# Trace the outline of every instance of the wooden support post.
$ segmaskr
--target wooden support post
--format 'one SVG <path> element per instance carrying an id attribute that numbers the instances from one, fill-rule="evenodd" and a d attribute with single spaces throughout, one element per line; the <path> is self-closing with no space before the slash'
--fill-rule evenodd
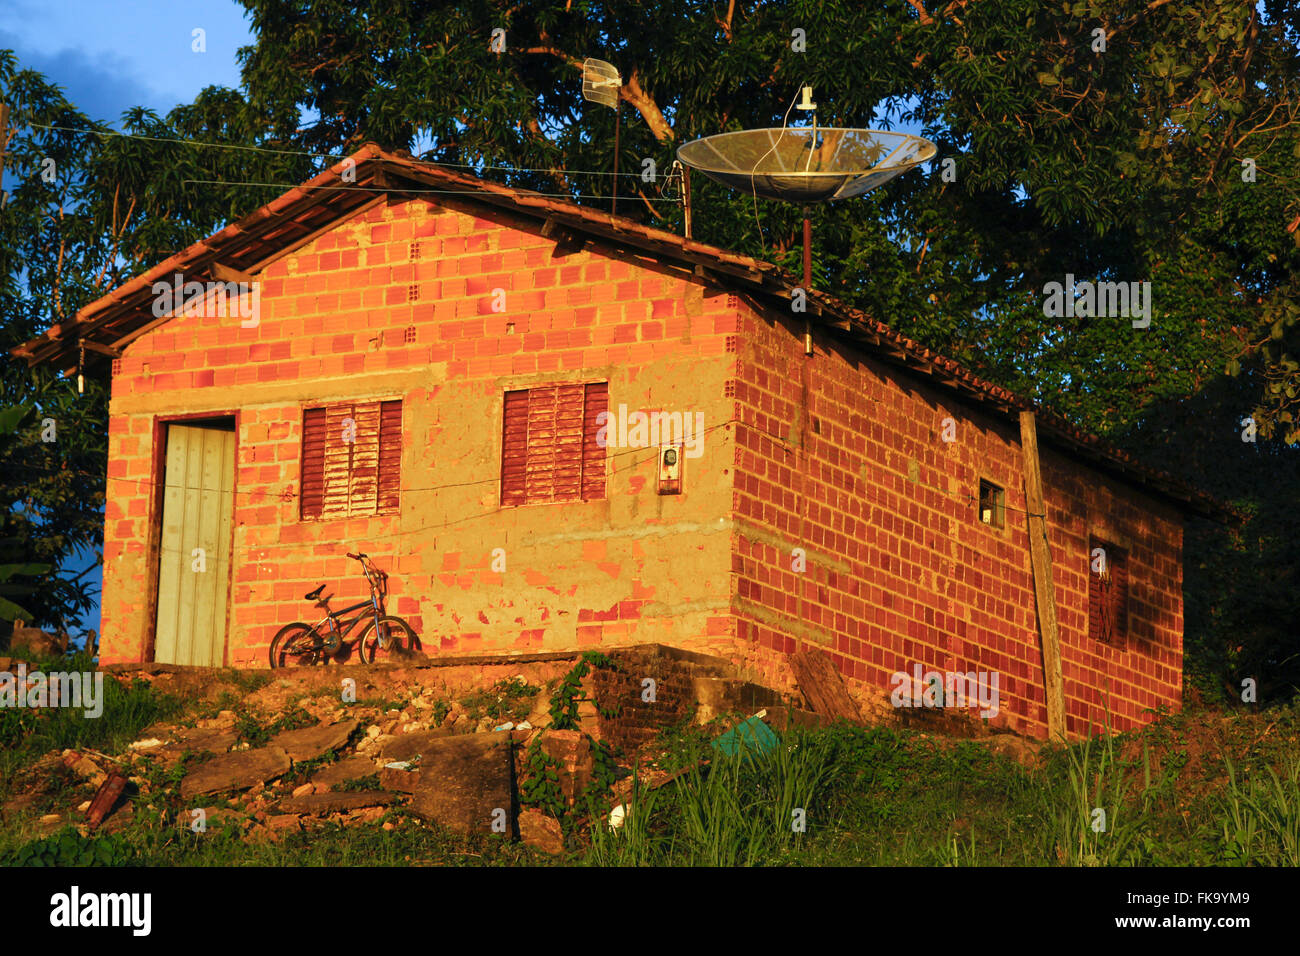
<path id="1" fill-rule="evenodd" d="M 1034 412 L 1023 411 L 1019 417 L 1024 465 L 1028 533 L 1043 660 L 1049 739 L 1066 740 L 1065 703 L 1050 549 L 1047 535 L 1045 507 Z"/>

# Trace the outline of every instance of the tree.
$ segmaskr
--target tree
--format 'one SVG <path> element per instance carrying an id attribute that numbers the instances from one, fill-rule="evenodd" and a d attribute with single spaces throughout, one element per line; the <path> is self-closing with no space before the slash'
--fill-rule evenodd
<path id="1" fill-rule="evenodd" d="M 125 114 L 127 132 L 149 139 L 121 137 L 77 111 L 58 88 L 36 72 L 19 70 L 13 52 L 0 50 L 0 100 L 11 106 L 6 185 L 11 194 L 0 218 L 0 305 L 5 353 L 0 363 L 0 405 L 17 430 L 0 444 L 0 538 L 10 542 L 0 560 L 21 587 L 28 620 L 39 625 L 67 627 L 96 603 L 81 566 L 86 553 L 102 554 L 107 440 L 107 367 L 93 354 L 80 384 L 47 367 L 29 369 L 8 357 L 8 350 L 75 316 L 80 308 L 166 256 L 256 208 L 267 199 L 242 187 L 209 184 L 304 177 L 313 165 L 310 158 L 290 153 L 204 148 L 170 140 L 198 139 L 217 144 L 261 145 L 253 129 L 265 126 L 236 92 L 212 88 L 164 119 L 139 108 Z"/>

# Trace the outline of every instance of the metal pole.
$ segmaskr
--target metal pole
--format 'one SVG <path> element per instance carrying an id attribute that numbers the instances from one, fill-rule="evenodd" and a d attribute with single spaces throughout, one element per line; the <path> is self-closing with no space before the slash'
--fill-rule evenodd
<path id="1" fill-rule="evenodd" d="M 615 108 L 616 120 L 615 129 L 614 152 L 614 173 L 611 215 L 616 215 L 618 188 L 619 151 L 620 129 L 620 111 L 616 101 Z"/>
<path id="2" fill-rule="evenodd" d="M 692 239 L 692 217 L 690 183 L 690 168 L 682 164 L 683 174 L 684 225 L 685 233 L 685 238 Z"/>
<path id="3" fill-rule="evenodd" d="M 809 207 L 805 206 L 803 210 L 804 215 L 803 222 L 803 286 L 806 293 L 811 291 L 812 275 L 811 224 Z"/>
<path id="4" fill-rule="evenodd" d="M 805 295 L 805 310 L 807 309 L 806 297 L 811 294 L 812 274 L 812 260 L 810 208 L 806 205 L 803 209 L 803 287 Z M 812 328 L 809 313 L 805 311 L 805 321 L 804 334 L 805 354 L 810 357 L 813 353 Z"/>

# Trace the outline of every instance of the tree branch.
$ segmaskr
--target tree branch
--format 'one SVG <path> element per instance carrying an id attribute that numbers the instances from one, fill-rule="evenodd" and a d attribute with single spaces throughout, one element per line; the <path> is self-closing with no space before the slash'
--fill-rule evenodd
<path id="1" fill-rule="evenodd" d="M 674 139 L 674 132 L 652 97 L 642 89 L 639 83 L 637 70 L 633 69 L 625 84 L 619 89 L 619 96 L 635 107 L 649 126 L 656 139 L 661 142 Z"/>
<path id="2" fill-rule="evenodd" d="M 906 0 L 918 13 L 919 17 L 919 22 L 924 25 L 929 25 L 933 23 L 933 19 L 924 8 L 920 0 Z"/>

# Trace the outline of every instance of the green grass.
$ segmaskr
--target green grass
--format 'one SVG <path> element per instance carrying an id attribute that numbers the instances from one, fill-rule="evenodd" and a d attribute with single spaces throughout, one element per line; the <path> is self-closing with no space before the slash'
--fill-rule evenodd
<path id="1" fill-rule="evenodd" d="M 91 749 L 111 754 L 124 750 L 144 728 L 157 721 L 174 718 L 184 711 L 184 702 L 177 698 L 156 692 L 149 682 L 137 679 L 127 686 L 105 673 L 103 677 L 103 712 L 97 717 L 86 717 L 84 709 L 64 708 L 46 708 L 38 711 L 6 708 L 0 711 L 0 796 L 4 795 L 5 785 L 19 771 L 52 750 Z M 62 658 L 47 658 L 29 662 L 28 671 L 56 672 L 97 671 L 94 661 L 82 652 Z"/>
<path id="2" fill-rule="evenodd" d="M 190 721 L 211 704 L 178 701 L 138 679 L 127 686 L 105 677 L 105 713 L 95 720 L 71 710 L 1 714 L 4 747 L 0 747 L 0 800 L 38 785 L 30 812 L 0 821 L 0 862 L 171 865 L 542 865 L 565 862 L 601 866 L 647 865 L 1166 866 L 1300 866 L 1300 704 L 1267 709 L 1162 714 L 1144 731 L 1045 749 L 1042 763 L 1027 769 L 976 740 L 953 740 L 910 730 L 840 725 L 787 732 L 770 754 L 726 757 L 710 748 L 721 726 L 695 727 L 687 719 L 656 738 L 659 769 L 687 771 L 655 792 L 637 786 L 623 828 L 609 831 L 602 803 L 565 816 L 570 855 L 556 860 L 486 833 L 465 839 L 391 808 L 378 824 L 316 827 L 270 843 L 213 820 L 205 834 L 189 831 L 189 809 L 224 805 L 223 797 L 179 798 L 179 780 L 206 756 L 188 754 L 171 771 L 142 760 L 131 771 L 145 781 L 132 798 L 134 817 L 113 840 L 84 840 L 68 828 L 43 841 L 33 839 L 32 821 L 42 813 L 67 812 L 92 795 L 90 786 L 60 765 L 40 772 L 39 779 L 22 772 L 48 752 L 75 747 L 117 756 L 154 721 Z M 297 706 L 271 723 L 234 697 L 226 702 L 244 739 L 258 744 L 280 730 L 315 722 Z M 540 690 L 505 680 L 482 692 L 474 703 L 492 719 L 509 719 Z M 286 787 L 305 779 L 336 756 L 299 764 L 285 779 Z M 47 672 L 88 666 L 74 658 L 32 663 Z M 374 776 L 336 789 L 375 788 Z"/>

